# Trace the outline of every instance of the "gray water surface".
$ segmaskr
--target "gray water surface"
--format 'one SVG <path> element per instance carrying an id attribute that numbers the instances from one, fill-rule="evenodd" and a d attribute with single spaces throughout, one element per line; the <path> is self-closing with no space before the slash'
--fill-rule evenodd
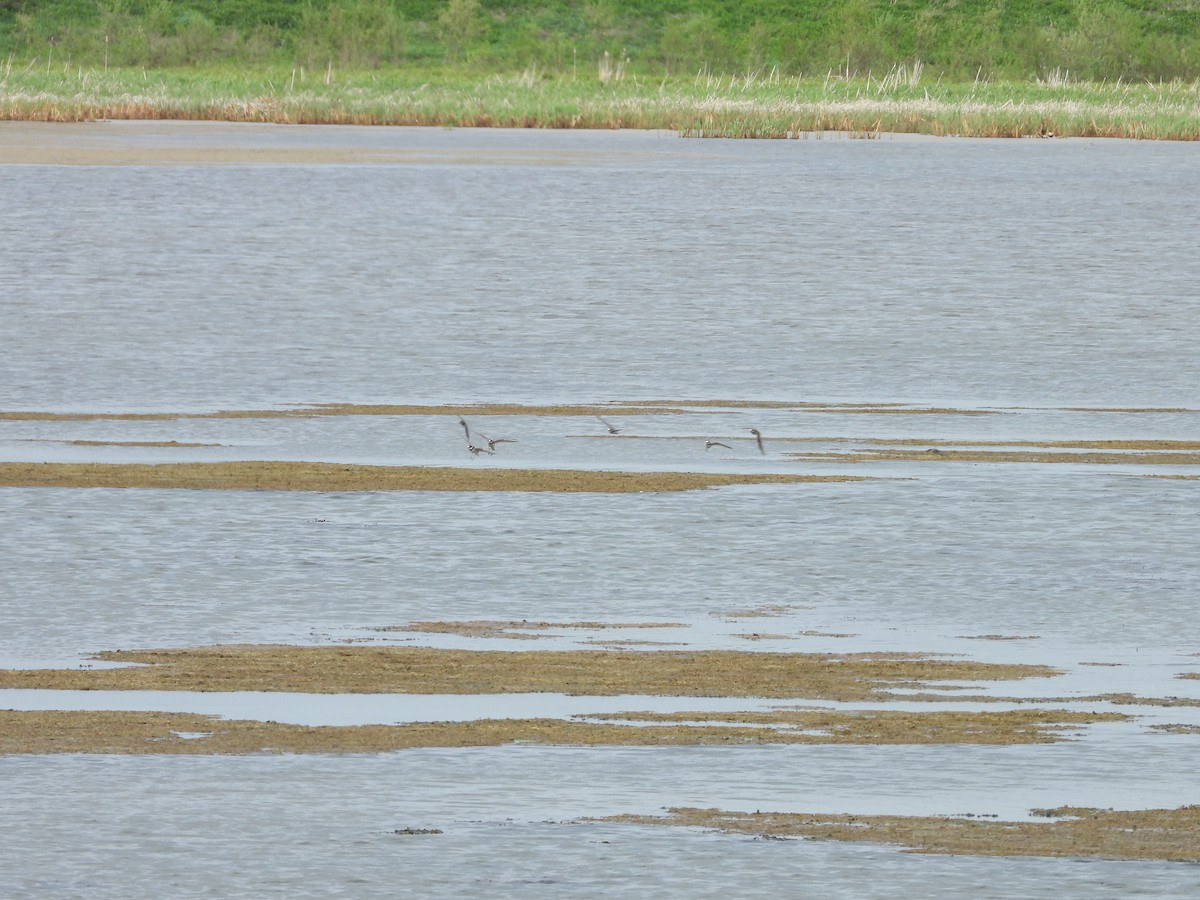
<path id="1" fill-rule="evenodd" d="M 1200 669 L 1195 482 L 1141 478 L 1194 467 L 1061 464 L 828 463 L 787 454 L 853 448 L 870 438 L 964 441 L 1200 439 L 1194 202 L 1200 183 L 1195 147 L 1180 143 L 894 139 L 755 142 L 682 140 L 666 134 L 99 124 L 62 129 L 60 140 L 117 144 L 134 153 L 163 145 L 263 150 L 264 163 L 0 167 L 0 411 L 224 410 L 318 403 L 591 403 L 628 400 L 778 399 L 948 406 L 987 414 L 880 414 L 735 406 L 623 417 L 618 438 L 588 417 L 492 416 L 471 426 L 516 439 L 493 458 L 470 459 L 455 416 L 0 421 L 0 460 L 135 462 L 284 459 L 391 465 L 458 465 L 877 475 L 890 480 L 732 488 L 676 494 L 319 493 L 0 488 L 0 665 L 84 665 L 95 650 L 245 642 L 377 642 L 530 649 L 596 636 L 484 641 L 383 630 L 421 620 L 474 619 L 679 623 L 671 630 L 635 635 L 683 646 L 830 652 L 907 651 L 1062 666 L 1067 675 L 997 692 L 1197 696 L 1200 683 L 1176 677 Z M 1018 747 L 489 748 L 352 756 L 201 758 L 70 756 L 0 758 L 0 893 L 31 897 L 216 896 L 405 896 L 1190 897 L 1200 888 L 1196 867 L 1162 863 L 923 856 L 883 847 L 771 841 L 575 820 L 672 806 L 1024 817 L 1030 808 L 1075 805 L 1129 808 L 1200 803 L 1193 734 L 1162 735 L 1135 721 L 1056 745 Z M 341 148 L 409 154 L 399 163 L 270 163 L 279 148 Z M 198 447 L 114 446 L 145 440 L 199 443 Z M 760 456 L 747 430 L 768 436 Z"/>
<path id="2" fill-rule="evenodd" d="M 1198 264 L 1191 218 L 1200 179 L 1194 148 L 1184 143 L 900 139 L 736 142 L 683 140 L 662 133 L 247 127 L 220 132 L 226 143 L 328 147 L 329 142 L 420 150 L 424 161 L 393 165 L 7 166 L 0 186 L 4 341 L 0 370 L 0 408 L 251 406 L 286 402 L 632 399 L 643 395 L 1048 405 L 1190 405 L 1200 369 L 1192 343 Z M 135 148 L 151 139 L 113 123 L 91 125 Z M 178 122 L 183 136 L 204 130 Z"/>

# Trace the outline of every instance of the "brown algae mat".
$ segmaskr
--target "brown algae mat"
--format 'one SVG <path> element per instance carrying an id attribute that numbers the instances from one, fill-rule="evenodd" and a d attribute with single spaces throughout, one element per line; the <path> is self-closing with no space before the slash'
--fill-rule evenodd
<path id="1" fill-rule="evenodd" d="M 786 484 L 864 480 L 853 476 L 824 476 L 773 474 L 728 474 L 685 472 L 634 472 L 587 470 L 517 469 L 469 467 L 375 466 L 283 461 L 243 461 L 237 462 L 144 464 L 55 463 L 0 463 L 0 487 L 126 488 L 315 491 L 482 491 L 612 493 L 682 491 L 743 484 Z"/>
<path id="2" fill-rule="evenodd" d="M 612 695 L 627 694 L 674 696 L 810 698 L 841 700 L 890 699 L 888 687 L 923 688 L 940 681 L 1010 680 L 1058 675 L 1060 671 L 1046 666 L 988 663 L 897 654 L 763 653 L 739 651 L 497 651 L 404 647 L 301 647 L 286 645 L 236 645 L 181 649 L 105 651 L 95 659 L 143 665 L 108 669 L 66 669 L 0 670 L 0 688 L 96 689 L 117 690 L 274 691 L 334 693 L 496 694 L 534 692 L 556 692 L 579 695 Z"/>
<path id="3" fill-rule="evenodd" d="M 495 719 L 460 722 L 430 722 L 399 725 L 305 726 L 160 712 L 91 711 L 0 711 L 0 755 L 69 753 L 134 754 L 375 753 L 417 748 L 495 746 L 517 742 L 585 746 L 695 746 L 763 744 L 1027 744 L 1061 740 L 1064 731 L 1114 716 L 1045 710 L 993 713 L 920 713 L 796 712 L 773 714 L 725 713 L 712 715 L 715 724 L 678 724 L 667 717 L 641 724 L 649 714 L 627 713 L 623 722 L 552 719 Z M 679 718 L 702 718 L 688 713 Z"/>
<path id="4" fill-rule="evenodd" d="M 715 809 L 673 808 L 666 817 L 625 815 L 599 821 L 712 828 L 725 832 L 775 838 L 799 837 L 822 840 L 900 845 L 913 852 L 963 855 L 1061 857 L 1200 862 L 1200 805 L 1172 810 L 1160 809 L 1121 811 L 1066 807 L 1033 811 L 1052 820 L 1044 822 L 1009 822 L 976 818 L 744 812 L 729 812 Z"/>

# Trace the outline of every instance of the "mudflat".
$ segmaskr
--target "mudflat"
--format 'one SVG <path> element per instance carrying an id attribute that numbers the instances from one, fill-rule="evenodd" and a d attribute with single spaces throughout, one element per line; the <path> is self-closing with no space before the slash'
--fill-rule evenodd
<path id="1" fill-rule="evenodd" d="M 376 466 L 284 461 L 241 461 L 237 462 L 143 464 L 54 463 L 0 463 L 0 487 L 133 488 L 216 490 L 346 491 L 478 491 L 614 493 L 681 491 L 744 484 L 791 484 L 863 480 L 853 476 L 624 471 L 402 466 Z"/>
<path id="2" fill-rule="evenodd" d="M 714 809 L 674 808 L 665 816 L 618 816 L 603 821 L 714 828 L 722 831 L 776 838 L 796 837 L 851 842 L 899 844 L 915 852 L 995 856 L 1089 857 L 1113 859 L 1149 859 L 1193 862 L 1200 860 L 1200 805 L 1179 808 L 1120 811 L 1065 807 L 1034 812 L 1053 820 L 1045 822 L 1011 822 L 976 818 L 744 812 L 730 812 Z"/>

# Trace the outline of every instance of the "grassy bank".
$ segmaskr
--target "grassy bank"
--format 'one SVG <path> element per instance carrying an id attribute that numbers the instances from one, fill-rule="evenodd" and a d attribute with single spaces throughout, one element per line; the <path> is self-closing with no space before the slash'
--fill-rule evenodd
<path id="1" fill-rule="evenodd" d="M 0 58 L 61 62 L 88 67 L 170 67 L 223 64 L 352 69 L 462 65 L 475 72 L 520 71 L 531 66 L 561 74 L 590 70 L 606 59 L 612 67 L 642 76 L 775 70 L 791 76 L 888 71 L 897 61 L 923 60 L 942 79 L 962 81 L 980 77 L 1025 80 L 1065 71 L 1085 80 L 1163 80 L 1200 78 L 1200 7 L 1176 0 L 787 0 L 580 0 L 132 0 L 0 0 Z"/>
<path id="2" fill-rule="evenodd" d="M 667 129 L 691 136 L 784 137 L 834 129 L 868 137 L 884 131 L 981 136 L 1063 135 L 1193 139 L 1200 134 L 1200 6 L 1166 0 L 742 0 L 735 4 L 706 0 L 340 0 L 0 0 L 0 118 L 75 121 L 108 118 L 170 118 L 296 123 Z"/>
<path id="3" fill-rule="evenodd" d="M 920 67 L 897 67 L 880 77 L 834 75 L 810 78 L 765 74 L 604 78 L 601 69 L 576 76 L 551 74 L 532 69 L 509 75 L 472 76 L 468 73 L 404 69 L 359 72 L 311 71 L 302 68 L 258 70 L 99 70 L 73 66 L 17 66 L 10 61 L 0 71 L 0 120 L 83 121 L 102 119 L 178 119 L 323 124 L 667 129 L 691 136 L 782 138 L 832 130 L 870 138 L 882 132 L 1009 137 L 1041 135 L 1187 139 L 1200 138 L 1200 83 L 1078 83 L 1059 81 L 954 84 L 928 80 Z"/>

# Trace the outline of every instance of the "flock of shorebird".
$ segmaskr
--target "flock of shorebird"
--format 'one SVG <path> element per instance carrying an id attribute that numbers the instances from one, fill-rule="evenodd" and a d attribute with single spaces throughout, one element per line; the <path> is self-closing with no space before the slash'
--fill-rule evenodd
<path id="1" fill-rule="evenodd" d="M 477 431 L 473 434 L 487 446 L 476 445 L 473 439 L 471 429 L 463 417 L 459 416 L 458 421 L 463 430 L 466 439 L 468 452 L 477 458 L 480 454 L 495 455 L 497 445 L 504 443 L 518 443 L 515 439 L 501 438 L 493 438 Z M 760 454 L 765 455 L 763 438 L 759 430 L 751 427 L 749 431 L 755 438 Z M 610 435 L 619 435 L 622 431 L 602 417 L 595 416 L 604 426 Z M 704 445 L 705 452 L 714 447 L 720 447 L 731 450 L 733 449 L 730 445 L 716 440 L 705 440 Z"/>
<path id="2" fill-rule="evenodd" d="M 499 438 L 491 438 L 477 430 L 476 435 L 486 443 L 487 447 L 478 446 L 473 443 L 471 433 L 467 422 L 460 416 L 458 420 L 464 431 L 467 442 L 467 449 L 472 455 L 478 457 L 481 453 L 495 456 L 495 447 L 502 443 L 517 443 L 515 439 Z"/>

